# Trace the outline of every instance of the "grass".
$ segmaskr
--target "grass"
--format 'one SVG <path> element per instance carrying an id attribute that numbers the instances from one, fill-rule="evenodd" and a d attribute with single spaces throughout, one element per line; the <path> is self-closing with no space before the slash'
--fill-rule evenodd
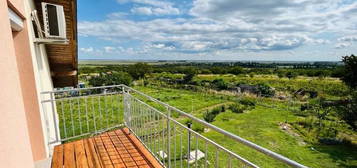
<path id="1" fill-rule="evenodd" d="M 123 123 L 123 110 L 122 95 L 109 95 L 105 96 L 95 96 L 68 98 L 57 99 L 56 104 L 59 120 L 59 125 L 61 138 L 64 139 L 89 133 L 95 132 L 111 127 L 118 125 Z"/>
<path id="2" fill-rule="evenodd" d="M 274 105 L 280 109 L 257 106 L 252 110 L 239 114 L 233 113 L 228 110 L 218 115 L 212 123 L 219 127 L 276 152 L 310 167 L 357 167 L 357 151 L 355 146 L 333 145 L 328 146 L 305 143 L 302 138 L 284 131 L 279 127 L 279 123 L 286 122 L 291 123 L 299 119 L 291 111 L 287 110 L 290 106 L 281 101 L 276 101 L 269 99 L 261 99 L 260 104 Z M 68 99 L 58 100 L 56 105 L 59 116 L 62 139 L 84 133 L 90 132 L 123 123 L 123 104 L 122 95 L 112 95 L 114 96 L 84 97 L 77 99 Z M 226 104 L 234 101 L 233 96 L 225 96 L 186 90 L 182 90 L 159 87 L 150 87 L 136 86 L 135 88 L 151 96 L 189 113 L 201 118 L 203 112 L 218 105 Z M 203 135 L 258 165 L 262 167 L 285 167 L 284 165 L 270 158 L 236 142 L 212 130 L 206 132 L 202 132 Z M 215 147 L 209 144 L 208 148 L 209 154 L 208 159 L 211 164 L 214 164 Z M 226 164 L 229 157 L 222 152 L 219 158 L 219 162 L 221 167 Z M 187 131 L 182 130 L 183 140 L 183 151 L 187 150 Z M 206 150 L 201 141 L 197 147 L 202 151 Z M 176 116 L 179 121 L 183 124 L 186 119 L 180 116 Z M 163 111 L 164 109 L 151 103 L 148 103 Z M 157 139 L 156 143 L 163 145 L 161 141 Z M 179 141 L 179 135 L 175 139 L 178 144 Z M 179 155 L 177 147 L 175 156 Z M 205 163 L 201 161 L 197 164 L 201 165 Z M 196 143 L 193 138 L 191 144 Z"/>
<path id="3" fill-rule="evenodd" d="M 294 122 L 299 118 L 290 111 L 282 109 L 288 109 L 288 106 L 282 102 L 277 102 L 270 100 L 263 101 L 262 103 L 274 104 L 281 110 L 259 106 L 252 110 L 241 114 L 236 114 L 229 111 L 220 113 L 212 124 L 217 126 L 242 137 L 264 147 L 297 161 L 310 167 L 350 167 L 357 166 L 357 152 L 356 147 L 347 147 L 343 145 L 325 146 L 310 144 L 306 144 L 301 137 L 292 135 L 282 130 L 279 126 L 279 122 Z M 230 101 L 232 100 L 225 97 L 189 91 L 164 88 L 155 88 L 137 87 L 137 89 L 180 109 L 187 112 L 191 112 L 193 107 L 194 114 L 198 117 L 202 116 L 201 109 Z M 284 167 L 282 164 L 240 144 L 233 141 L 224 136 L 213 131 L 203 133 L 203 135 L 215 141 L 229 149 L 263 167 Z"/>
<path id="4" fill-rule="evenodd" d="M 235 84 L 240 83 L 254 84 L 265 83 L 274 88 L 278 91 L 284 91 L 293 92 L 301 88 L 305 88 L 317 91 L 322 96 L 333 98 L 345 96 L 348 91 L 347 87 L 338 79 L 334 78 L 327 78 L 305 77 L 300 77 L 293 79 L 283 78 L 279 78 L 274 75 L 255 75 L 254 77 L 250 77 L 243 75 L 199 75 L 194 79 L 199 81 L 203 80 L 207 80 L 211 81 L 219 78 L 224 79 L 226 82 L 235 83 Z"/>

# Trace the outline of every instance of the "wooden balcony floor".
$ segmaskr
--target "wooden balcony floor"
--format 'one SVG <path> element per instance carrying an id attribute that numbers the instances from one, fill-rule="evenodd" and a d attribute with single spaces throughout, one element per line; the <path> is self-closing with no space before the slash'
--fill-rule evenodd
<path id="1" fill-rule="evenodd" d="M 52 161 L 52 168 L 88 168 L 121 168 L 125 167 L 134 168 L 157 168 L 162 167 L 146 148 L 141 143 L 133 134 L 129 134 L 128 128 L 120 129 L 114 131 L 106 132 L 96 136 L 68 143 L 55 146 Z"/>

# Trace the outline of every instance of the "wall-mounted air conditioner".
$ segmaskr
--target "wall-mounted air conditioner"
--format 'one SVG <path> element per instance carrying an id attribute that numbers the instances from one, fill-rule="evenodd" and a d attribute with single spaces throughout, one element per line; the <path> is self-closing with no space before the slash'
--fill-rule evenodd
<path id="1" fill-rule="evenodd" d="M 31 16 L 34 26 L 34 31 L 38 34 L 35 34 L 35 38 L 34 42 L 38 44 L 68 44 L 68 40 L 66 38 L 66 24 L 63 6 L 55 4 L 53 4 L 42 2 L 43 26 L 41 24 L 38 17 L 36 9 L 31 12 Z"/>
<path id="2" fill-rule="evenodd" d="M 63 6 L 59 5 L 42 2 L 41 5 L 42 5 L 42 9 L 44 28 L 44 33 L 46 38 L 51 38 L 66 39 L 66 24 Z"/>

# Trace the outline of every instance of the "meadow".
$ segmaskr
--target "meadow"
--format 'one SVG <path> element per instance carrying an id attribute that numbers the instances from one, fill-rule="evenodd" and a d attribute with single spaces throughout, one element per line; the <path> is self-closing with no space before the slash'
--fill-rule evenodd
<path id="1" fill-rule="evenodd" d="M 289 104 L 285 104 L 280 101 L 275 102 L 263 101 L 262 104 L 267 103 L 273 103 L 279 107 L 279 110 L 275 108 L 268 108 L 264 106 L 258 106 L 254 109 L 240 114 L 233 113 L 229 110 L 219 114 L 213 124 L 253 142 L 297 161 L 310 167 L 352 167 L 357 165 L 357 152 L 356 147 L 352 146 L 336 145 L 322 145 L 310 144 L 304 141 L 302 137 L 296 134 L 283 130 L 279 125 L 279 123 L 298 121 L 299 117 L 294 114 L 290 109 Z M 207 108 L 235 101 L 234 98 L 227 96 L 219 96 L 212 94 L 165 88 L 147 87 L 137 87 L 137 89 L 146 93 L 160 100 L 178 108 L 186 112 L 194 114 L 197 117 L 202 118 L 202 114 Z M 280 163 L 269 158 L 231 140 L 213 131 L 202 132 L 203 135 L 215 141 L 229 149 L 263 167 L 284 167 Z M 200 126 L 194 124 L 193 129 Z"/>
<path id="2" fill-rule="evenodd" d="M 294 77 L 282 76 L 270 73 L 247 73 L 253 69 L 248 68 L 242 69 L 246 73 L 237 74 L 220 74 L 202 73 L 194 74 L 189 81 L 185 81 L 188 73 L 186 67 L 181 65 L 176 69 L 166 65 L 157 65 L 156 73 L 148 73 L 139 79 L 133 79 L 130 86 L 146 94 L 230 132 L 268 149 L 292 159 L 309 167 L 357 167 L 357 134 L 351 127 L 337 117 L 338 110 L 330 108 L 327 115 L 319 118 L 327 109 L 314 107 L 305 111 L 302 107 L 318 101 L 337 101 L 345 98 L 349 93 L 349 89 L 339 78 L 328 76 L 314 76 L 298 75 Z M 80 100 L 72 108 L 68 105 L 57 104 L 58 111 L 71 109 L 75 111 L 79 109 L 80 113 L 76 114 L 67 113 L 59 116 L 62 121 L 61 128 L 72 124 L 71 118 L 78 122 L 74 124 L 76 129 L 69 128 L 61 130 L 61 134 L 68 133 L 72 135 L 82 133 L 84 127 L 91 131 L 123 123 L 123 105 L 122 94 L 107 97 L 91 98 Z M 192 129 L 204 136 L 245 158 L 262 167 L 287 167 L 285 165 L 226 137 L 197 123 L 193 122 Z M 124 62 L 121 66 L 109 66 L 103 65 L 98 69 L 92 65 L 80 74 L 81 81 L 88 85 L 92 85 L 90 80 L 93 75 L 100 79 L 99 74 L 109 74 L 111 68 L 122 72 L 121 76 L 129 75 L 132 71 L 127 70 L 127 66 Z M 237 87 L 240 83 L 254 86 L 262 83 L 274 90 L 275 95 L 266 97 L 252 94 L 234 94 L 230 89 Z M 318 93 L 318 98 L 310 98 L 306 96 L 296 97 L 293 93 L 300 89 L 310 90 Z M 173 117 L 184 125 L 192 121 L 174 112 Z M 230 107 L 234 105 L 239 108 L 247 106 L 243 100 L 254 103 L 254 107 L 241 109 L 239 113 Z M 208 159 L 210 163 L 214 164 L 214 147 L 208 146 Z M 166 111 L 163 107 L 146 99 L 146 103 L 161 111 Z M 79 122 L 87 117 L 84 112 L 88 109 L 89 115 L 89 124 Z M 223 165 L 228 161 L 228 156 L 221 156 L 218 161 Z M 218 81 L 226 85 L 224 89 L 219 89 L 214 84 Z M 207 121 L 207 114 L 218 110 L 210 121 Z M 184 136 L 183 144 L 183 151 L 187 150 L 187 140 Z M 179 69 L 183 72 L 162 72 L 162 68 L 175 71 Z M 157 139 L 151 146 L 159 145 L 164 143 Z M 203 151 L 206 147 L 198 145 L 199 150 Z M 257 69 L 273 72 L 275 69 Z M 327 140 L 328 143 L 321 143 L 320 139 Z M 112 114 L 110 110 L 114 111 L 114 118 L 110 117 Z M 186 130 L 181 130 L 183 135 L 187 134 Z M 149 129 L 141 125 L 139 129 Z M 178 137 L 171 137 L 179 142 Z M 110 103 L 113 98 L 118 101 Z M 92 126 L 97 122 L 98 128 Z M 110 108 L 99 108 L 106 105 Z M 199 166 L 206 164 L 200 161 Z M 128 66 L 134 65 L 128 62 Z M 180 153 L 174 153 L 175 157 Z M 285 71 L 293 71 L 289 69 Z"/>

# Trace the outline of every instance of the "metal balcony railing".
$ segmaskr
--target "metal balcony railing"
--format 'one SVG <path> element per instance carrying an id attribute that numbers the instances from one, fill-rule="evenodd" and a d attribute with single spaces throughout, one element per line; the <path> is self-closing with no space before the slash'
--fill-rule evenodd
<path id="1" fill-rule="evenodd" d="M 47 140 L 49 144 L 56 144 L 81 138 L 117 128 L 126 127 L 134 134 L 151 153 L 164 167 L 258 167 L 258 166 L 212 140 L 191 129 L 189 124 L 184 123 L 183 117 L 204 126 L 255 150 L 290 166 L 297 167 L 305 167 L 305 166 L 244 139 L 193 116 L 125 85 L 116 85 L 110 86 L 51 91 L 41 93 L 42 99 L 41 103 L 45 112 Z"/>

